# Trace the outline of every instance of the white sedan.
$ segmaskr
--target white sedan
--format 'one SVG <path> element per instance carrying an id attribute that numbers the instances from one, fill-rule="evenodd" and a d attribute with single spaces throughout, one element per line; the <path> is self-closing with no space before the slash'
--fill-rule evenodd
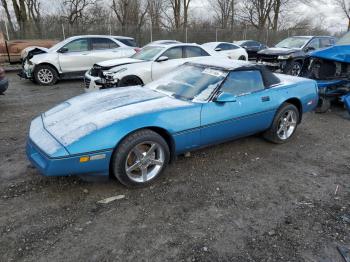
<path id="1" fill-rule="evenodd" d="M 129 57 L 138 51 L 134 39 L 129 37 L 96 35 L 83 35 L 68 38 L 63 41 L 58 43 L 49 49 L 34 47 L 26 49 L 23 53 L 23 68 L 20 76 L 24 78 L 30 79 L 41 85 L 54 85 L 59 79 L 67 77 L 81 76 L 96 63 L 102 61 L 113 58 Z"/>
<path id="2" fill-rule="evenodd" d="M 231 59 L 240 60 L 248 60 L 248 55 L 245 49 L 235 44 L 230 43 L 226 42 L 211 42 L 201 45 L 208 50 L 210 50 L 216 52 L 218 56 L 223 56 L 227 57 Z"/>
<path id="3" fill-rule="evenodd" d="M 168 73 L 180 65 L 181 65 L 195 57 L 216 55 L 197 44 L 171 43 L 163 44 L 148 45 L 139 52 L 128 58 L 109 60 L 95 64 L 92 69 L 85 73 L 85 91 L 88 92 L 106 88 L 115 87 L 126 86 L 143 85 L 155 80 Z"/>

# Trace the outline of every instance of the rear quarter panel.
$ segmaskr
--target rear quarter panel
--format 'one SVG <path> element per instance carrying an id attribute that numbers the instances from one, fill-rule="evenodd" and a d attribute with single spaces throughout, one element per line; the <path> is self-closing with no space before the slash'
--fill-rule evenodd
<path id="1" fill-rule="evenodd" d="M 277 76 L 281 79 L 282 83 L 277 86 L 271 88 L 271 92 L 277 92 L 278 104 L 281 105 L 288 100 L 293 99 L 298 99 L 301 104 L 301 112 L 304 113 L 314 110 L 317 105 L 318 99 L 318 91 L 317 82 L 313 80 L 309 79 L 291 76 L 287 75 L 277 74 Z"/>

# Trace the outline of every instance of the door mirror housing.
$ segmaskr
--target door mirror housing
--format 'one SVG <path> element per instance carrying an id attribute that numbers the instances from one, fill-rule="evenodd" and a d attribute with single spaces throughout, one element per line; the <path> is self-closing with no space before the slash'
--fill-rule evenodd
<path id="1" fill-rule="evenodd" d="M 160 56 L 157 60 L 157 62 L 163 62 L 168 60 L 170 59 L 166 56 Z"/>
<path id="2" fill-rule="evenodd" d="M 237 102 L 235 101 L 237 101 L 235 96 L 229 93 L 225 92 L 221 92 L 216 98 L 214 101 L 218 103 Z"/>
<path id="3" fill-rule="evenodd" d="M 64 53 L 68 52 L 68 48 L 67 47 L 63 47 L 59 49 L 58 52 L 60 53 Z"/>
<path id="4" fill-rule="evenodd" d="M 220 48 L 215 48 L 214 51 L 215 51 L 219 52 L 223 50 Z"/>
<path id="5" fill-rule="evenodd" d="M 310 47 L 306 47 L 305 51 L 308 52 L 317 50 L 313 47 L 309 46 Z"/>

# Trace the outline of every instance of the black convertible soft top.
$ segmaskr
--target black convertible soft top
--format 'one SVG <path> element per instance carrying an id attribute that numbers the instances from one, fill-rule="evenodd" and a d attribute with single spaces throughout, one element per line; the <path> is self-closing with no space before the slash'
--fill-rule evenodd
<path id="1" fill-rule="evenodd" d="M 204 58 L 204 57 L 187 63 L 187 64 L 200 65 L 215 68 L 222 70 L 229 71 L 245 71 L 256 70 L 260 71 L 261 75 L 262 75 L 263 81 L 265 88 L 269 88 L 280 83 L 281 81 L 275 74 L 263 65 L 248 62 L 239 60 L 232 60 L 227 58 L 219 57 L 215 57 L 215 61 L 212 57 L 208 58 Z"/>

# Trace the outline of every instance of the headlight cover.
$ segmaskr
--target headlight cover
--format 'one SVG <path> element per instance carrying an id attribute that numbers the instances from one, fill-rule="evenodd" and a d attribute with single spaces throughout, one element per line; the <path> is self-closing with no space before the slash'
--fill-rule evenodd
<path id="1" fill-rule="evenodd" d="M 293 57 L 290 55 L 281 55 L 277 57 L 279 58 L 277 59 L 282 60 L 287 60 Z"/>

